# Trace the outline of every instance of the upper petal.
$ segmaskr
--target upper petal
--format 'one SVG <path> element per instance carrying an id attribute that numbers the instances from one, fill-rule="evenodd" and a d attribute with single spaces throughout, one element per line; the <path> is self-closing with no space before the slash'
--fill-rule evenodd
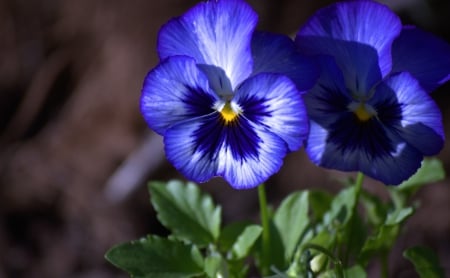
<path id="1" fill-rule="evenodd" d="M 295 85 L 289 78 L 278 74 L 272 74 L 262 73 L 248 79 L 239 87 L 233 100 L 241 107 L 243 116 L 251 122 L 264 127 L 267 131 L 276 135 L 286 142 L 291 151 L 299 149 L 302 145 L 308 133 L 308 119 L 306 109 L 300 94 Z"/>
<path id="2" fill-rule="evenodd" d="M 406 71 L 410 73 L 419 81 L 421 86 L 428 92 L 431 92 L 450 79 L 450 44 L 431 34 L 411 26 L 404 27 L 399 37 L 394 41 L 392 50 L 393 66 L 392 72 L 399 72 Z"/>
<path id="3" fill-rule="evenodd" d="M 386 126 L 396 131 L 398 135 L 410 145 L 414 147 L 425 155 L 435 155 L 442 149 L 445 138 L 443 128 L 442 117 L 439 108 L 430 96 L 422 89 L 417 80 L 412 77 L 409 73 L 404 72 L 389 77 L 380 84 L 377 88 L 371 103 L 378 112 L 378 117 Z"/>
<path id="4" fill-rule="evenodd" d="M 257 22 L 257 15 L 248 4 L 240 0 L 219 0 L 202 2 L 192 8 L 179 18 L 173 19 L 161 28 L 158 40 L 158 49 L 161 59 L 175 55 L 185 55 L 193 57 L 198 64 L 203 64 L 212 65 L 223 69 L 230 80 L 233 89 L 243 80 L 251 74 L 253 66 L 251 51 L 251 37 Z"/>
<path id="5" fill-rule="evenodd" d="M 253 75 L 264 72 L 269 73 L 280 73 L 289 77 L 296 84 L 298 89 L 302 91 L 309 89 L 315 84 L 318 76 L 318 68 L 311 58 L 305 56 L 296 51 L 295 43 L 288 37 L 284 35 L 257 31 L 253 33 L 252 44 L 252 51 L 254 63 Z"/>
<path id="6" fill-rule="evenodd" d="M 215 176 L 221 176 L 229 182 L 231 186 L 237 189 L 244 189 L 254 187 L 262 183 L 279 170 L 287 151 L 287 146 L 281 138 L 267 131 L 263 126 L 259 126 L 249 121 L 243 117 L 239 117 L 233 124 L 225 124 L 219 113 L 215 112 L 209 115 L 185 121 L 171 127 L 167 131 L 164 138 L 167 158 L 176 168 L 188 178 L 197 182 L 204 182 Z"/>
<path id="7" fill-rule="evenodd" d="M 309 115 L 319 124 L 327 127 L 333 124 L 338 119 L 337 115 L 341 115 L 343 113 L 349 113 L 347 108 L 352 99 L 352 97 L 345 84 L 341 71 L 337 66 L 334 60 L 331 56 L 322 55 L 317 57 L 317 61 L 320 66 L 320 76 L 315 86 L 304 95 L 304 98 Z"/>
<path id="8" fill-rule="evenodd" d="M 373 1 L 348 1 L 333 4 L 318 11 L 299 31 L 296 38 L 296 43 L 301 52 L 311 55 L 320 54 L 326 54 L 334 56 L 338 65 L 342 69 L 347 86 L 353 91 L 361 94 L 365 93 L 384 76 L 390 72 L 392 63 L 390 51 L 393 40 L 398 36 L 401 30 L 401 23 L 399 19 L 388 7 Z"/>
<path id="9" fill-rule="evenodd" d="M 156 132 L 163 135 L 170 126 L 179 122 L 190 118 L 208 114 L 213 112 L 213 104 L 218 98 L 211 90 L 206 76 L 198 69 L 195 62 L 192 58 L 183 56 L 174 56 L 165 60 L 148 74 L 145 79 L 142 91 L 140 105 L 141 111 L 148 125 Z"/>

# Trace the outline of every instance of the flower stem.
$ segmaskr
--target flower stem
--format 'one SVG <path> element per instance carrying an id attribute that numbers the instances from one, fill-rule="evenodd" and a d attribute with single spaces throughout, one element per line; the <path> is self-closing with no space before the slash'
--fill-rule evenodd
<path id="1" fill-rule="evenodd" d="M 261 221 L 263 229 L 262 234 L 262 249 L 261 260 L 260 265 L 261 263 L 261 274 L 266 277 L 269 273 L 269 269 L 270 247 L 270 229 L 268 211 L 267 206 L 267 202 L 265 188 L 263 184 L 258 186 L 258 193 L 260 209 L 260 213 Z"/>
<path id="2" fill-rule="evenodd" d="M 388 276 L 388 256 L 386 252 L 384 252 L 381 256 L 381 277 L 383 278 L 387 278 Z"/>
<path id="3" fill-rule="evenodd" d="M 359 200 L 361 194 L 362 186 L 364 179 L 364 174 L 360 172 L 358 172 L 356 180 L 354 185 L 355 195 L 355 200 L 354 204 L 352 208 L 352 217 L 349 222 L 350 228 L 347 247 L 345 252 L 343 255 L 343 261 L 346 267 L 349 265 L 349 262 L 352 244 L 352 240 L 354 236 L 354 231 L 357 219 L 356 218 Z"/>
<path id="4" fill-rule="evenodd" d="M 364 174 L 360 172 L 358 172 L 357 177 L 355 184 L 355 194 L 356 198 L 355 206 L 354 210 L 356 211 L 357 206 L 360 194 L 361 191 L 364 178 Z"/>

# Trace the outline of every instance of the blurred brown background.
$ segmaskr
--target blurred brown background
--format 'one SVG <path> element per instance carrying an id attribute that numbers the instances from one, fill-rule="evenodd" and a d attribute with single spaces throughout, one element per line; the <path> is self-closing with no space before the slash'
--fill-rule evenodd
<path id="1" fill-rule="evenodd" d="M 148 70 L 157 64 L 156 41 L 158 28 L 170 18 L 178 15 L 197 2 L 192 0 L 112 0 L 0 0 L 0 277 L 127 277 L 104 261 L 103 255 L 113 244 L 138 238 L 148 233 L 165 233 L 156 220 L 145 185 L 148 180 L 182 178 L 165 159 L 160 138 L 149 131 L 139 113 L 139 100 L 142 81 Z M 423 204 L 418 213 L 408 221 L 406 233 L 402 235 L 391 255 L 390 274 L 394 277 L 411 277 L 411 265 L 401 257 L 401 248 L 422 244 L 434 248 L 450 276 L 450 183 L 448 179 L 441 183 L 430 185 L 419 192 L 417 199 Z M 335 180 L 344 174 L 317 168 L 310 163 L 301 151 L 287 156 L 283 170 L 268 181 L 269 202 L 276 204 L 291 191 L 316 186 L 335 191 L 340 187 Z M 332 1 L 252 0 L 251 4 L 260 15 L 260 29 L 291 34 L 317 9 Z M 404 23 L 413 23 L 450 41 L 450 2 L 446 0 L 385 0 L 402 18 Z M 258 208 L 255 190 L 235 191 L 218 178 L 201 186 L 222 205 L 225 222 L 248 218 L 257 220 Z M 450 138 L 450 85 L 446 84 L 433 94 L 443 111 L 447 135 Z M 450 145 L 448 141 L 440 156 L 450 174 Z M 369 180 L 369 189 L 384 195 L 384 186 Z M 370 266 L 371 277 L 378 277 L 377 264 Z"/>

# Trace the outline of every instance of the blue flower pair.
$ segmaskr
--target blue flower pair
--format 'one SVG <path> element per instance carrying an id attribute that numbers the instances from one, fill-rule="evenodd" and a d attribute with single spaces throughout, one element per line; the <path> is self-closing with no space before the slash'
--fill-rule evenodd
<path id="1" fill-rule="evenodd" d="M 142 92 L 141 110 L 149 127 L 164 137 L 166 155 L 169 161 L 190 180 L 203 183 L 215 176 L 221 176 L 237 189 L 250 188 L 258 185 L 279 170 L 286 154 L 299 149 L 306 141 L 306 151 L 314 163 L 329 168 L 347 171 L 360 171 L 387 184 L 397 184 L 412 175 L 419 167 L 424 155 L 433 155 L 441 150 L 444 140 L 440 112 L 428 93 L 450 78 L 450 47 L 431 35 L 410 27 L 403 27 L 396 15 L 383 5 L 370 1 L 341 2 L 320 10 L 298 33 L 294 43 L 286 36 L 255 31 L 258 17 L 248 4 L 240 0 L 218 0 L 199 3 L 179 18 L 173 19 L 161 28 L 158 40 L 158 51 L 161 61 L 146 77 Z"/>

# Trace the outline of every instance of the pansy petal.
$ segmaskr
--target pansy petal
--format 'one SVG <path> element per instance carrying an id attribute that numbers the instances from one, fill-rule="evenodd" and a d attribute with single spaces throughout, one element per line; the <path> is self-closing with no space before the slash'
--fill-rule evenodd
<path id="1" fill-rule="evenodd" d="M 321 68 L 320 77 L 317 83 L 309 92 L 304 95 L 304 98 L 310 117 L 319 124 L 328 127 L 334 123 L 337 117 L 332 115 L 339 115 L 343 113 L 349 113 L 347 108 L 351 100 L 351 96 L 346 88 L 342 73 L 331 56 L 322 55 L 317 57 L 317 61 Z"/>
<path id="2" fill-rule="evenodd" d="M 267 131 L 264 127 L 247 120 L 246 118 L 241 117 L 237 126 L 227 130 L 226 140 L 220 148 L 218 160 L 219 164 L 218 169 L 218 175 L 223 176 L 235 189 L 245 189 L 257 186 L 264 182 L 272 175 L 278 172 L 282 165 L 283 159 L 288 151 L 286 143 L 277 135 Z"/>
<path id="3" fill-rule="evenodd" d="M 322 158 L 327 147 L 328 130 L 312 119 L 310 122 L 310 131 L 305 146 L 305 150 L 309 157 L 311 161 L 317 165 L 322 166 Z"/>
<path id="4" fill-rule="evenodd" d="M 213 103 L 219 98 L 210 90 L 207 78 L 197 67 L 194 59 L 183 56 L 174 56 L 167 59 L 150 72 L 145 79 L 142 91 L 140 106 L 143 115 L 148 125 L 156 132 L 163 135 L 168 127 L 179 122 L 190 118 L 208 114 L 213 111 Z"/>
<path id="5" fill-rule="evenodd" d="M 318 68 L 313 61 L 312 58 L 307 57 L 297 52 L 294 42 L 288 37 L 284 35 L 257 31 L 253 34 L 252 43 L 252 51 L 254 63 L 253 75 L 264 72 L 269 73 L 279 73 L 288 76 L 296 84 L 298 89 L 302 91 L 309 89 L 315 84 L 318 76 Z"/>
<path id="6" fill-rule="evenodd" d="M 296 38 L 296 43 L 300 51 L 308 55 L 325 54 L 334 56 L 338 65 L 342 69 L 348 88 L 357 93 L 364 94 L 378 81 L 389 73 L 392 65 L 391 56 L 391 46 L 393 41 L 399 34 L 401 30 L 401 23 L 399 19 L 388 7 L 373 1 L 349 1 L 336 3 L 319 10 L 299 31 Z"/>
<path id="7" fill-rule="evenodd" d="M 392 72 L 399 72 L 406 71 L 410 73 L 419 81 L 421 85 L 427 92 L 431 92 L 450 79 L 450 44 L 431 34 L 411 26 L 405 26 L 399 37 L 394 41 L 392 49 L 393 65 Z"/>
<path id="8" fill-rule="evenodd" d="M 402 138 L 409 144 L 417 149 L 425 155 L 435 155 L 442 149 L 444 142 L 444 135 L 442 117 L 439 108 L 433 100 L 421 87 L 416 79 L 412 77 L 409 73 L 404 72 L 392 76 L 388 78 L 379 85 L 371 102 L 375 109 L 378 110 L 378 117 L 387 126 L 397 131 L 398 135 Z"/>
<path id="9" fill-rule="evenodd" d="M 270 132 L 275 134 L 283 139 L 287 144 L 291 151 L 299 149 L 306 138 L 308 131 L 308 119 L 305 106 L 301 97 L 294 83 L 288 78 L 282 75 L 262 73 L 248 79 L 239 87 L 233 100 L 236 102 L 243 111 L 243 116 L 250 121 L 256 124 L 261 125 Z"/>
<path id="10" fill-rule="evenodd" d="M 284 141 L 276 135 L 266 131 L 264 127 L 256 125 L 241 117 L 232 124 L 225 124 L 218 112 L 209 115 L 185 121 L 171 127 L 167 131 L 164 138 L 167 158 L 175 167 L 189 179 L 198 182 L 204 182 L 215 176 L 221 176 L 229 182 L 231 186 L 237 189 L 242 189 L 255 187 L 266 180 L 280 169 L 284 157 L 287 151 L 287 147 Z"/>
<path id="11" fill-rule="evenodd" d="M 396 149 L 393 153 L 376 156 L 370 159 L 364 159 L 361 163 L 361 171 L 367 175 L 382 182 L 386 185 L 398 185 L 413 175 L 420 168 L 423 156 L 418 150 L 403 142 L 397 141 L 396 144 Z"/>
<path id="12" fill-rule="evenodd" d="M 175 55 L 186 55 L 194 58 L 198 64 L 203 64 L 212 65 L 223 69 L 230 80 L 233 89 L 246 78 L 251 74 L 253 66 L 251 51 L 251 37 L 257 22 L 257 15 L 248 4 L 241 0 L 219 0 L 215 1 L 207 1 L 199 3 L 179 18 L 172 20 L 162 27 L 159 34 L 158 43 L 158 50 L 161 59 Z"/>
<path id="13" fill-rule="evenodd" d="M 352 115 L 348 113 L 347 117 L 343 117 L 333 129 L 326 129 L 313 121 L 312 120 L 310 134 L 306 146 L 307 154 L 314 163 L 322 167 L 344 171 L 360 171 L 369 176 L 386 184 L 396 185 L 405 180 L 415 173 L 420 166 L 423 156 L 419 151 L 405 142 L 393 132 L 385 128 L 373 118 L 367 126 L 359 126 L 352 122 Z"/>
<path id="14" fill-rule="evenodd" d="M 204 142 L 213 142 L 217 139 L 220 139 L 220 126 L 215 130 L 210 130 L 205 127 L 213 127 L 209 122 L 217 122 L 218 116 L 218 112 L 200 117 L 195 118 L 184 121 L 170 127 L 167 131 L 164 137 L 164 141 L 166 156 L 175 168 L 183 174 L 187 178 L 195 182 L 205 182 L 217 175 L 218 159 L 218 147 L 213 145 L 210 149 L 203 147 Z M 219 146 L 222 141 L 216 142 Z"/>

